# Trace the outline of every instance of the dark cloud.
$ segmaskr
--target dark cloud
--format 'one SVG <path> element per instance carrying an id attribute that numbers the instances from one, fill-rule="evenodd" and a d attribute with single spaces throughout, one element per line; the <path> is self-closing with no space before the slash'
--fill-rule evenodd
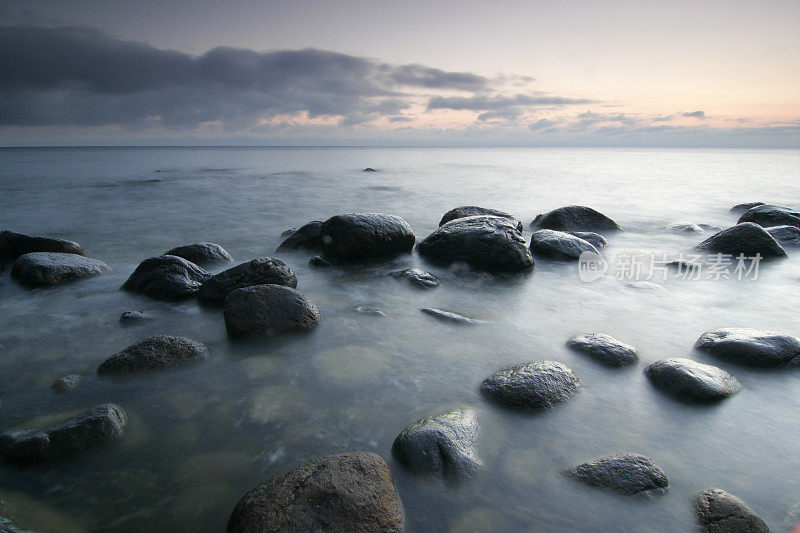
<path id="1" fill-rule="evenodd" d="M 555 127 L 558 123 L 554 121 L 546 119 L 541 119 L 537 121 L 528 125 L 528 128 L 533 131 L 537 131 L 546 130 Z"/>
<path id="2" fill-rule="evenodd" d="M 502 110 L 516 107 L 539 106 L 560 106 L 589 103 L 593 101 L 586 99 L 569 98 L 554 96 L 534 96 L 523 94 L 518 94 L 511 96 L 494 96 L 478 95 L 470 97 L 447 97 L 435 96 L 430 99 L 428 105 L 429 110 L 441 109 L 483 111 Z"/>
<path id="3" fill-rule="evenodd" d="M 413 122 L 414 119 L 410 117 L 404 116 L 391 116 L 393 117 L 389 117 L 389 122 L 394 123 L 402 123 Z"/>
<path id="4" fill-rule="evenodd" d="M 704 111 L 700 110 L 697 111 L 682 113 L 683 118 L 684 117 L 692 117 L 701 119 L 705 119 L 706 117 Z"/>
<path id="5" fill-rule="evenodd" d="M 515 107 L 513 108 L 488 111 L 482 113 L 477 116 L 477 120 L 481 122 L 500 121 L 513 121 L 519 118 L 523 112 L 521 109 Z"/>

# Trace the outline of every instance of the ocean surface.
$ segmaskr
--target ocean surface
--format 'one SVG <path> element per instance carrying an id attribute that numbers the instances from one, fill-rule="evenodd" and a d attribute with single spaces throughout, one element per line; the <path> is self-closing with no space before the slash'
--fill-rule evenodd
<path id="1" fill-rule="evenodd" d="M 459 205 L 478 205 L 512 212 L 527 225 L 538 214 L 568 204 L 588 205 L 614 218 L 626 231 L 608 235 L 607 255 L 617 261 L 687 253 L 707 235 L 668 233 L 667 224 L 685 222 L 727 227 L 737 222 L 731 206 L 752 200 L 800 207 L 800 151 L 761 150 L 386 148 L 56 148 L 0 150 L 0 229 L 75 240 L 113 269 L 110 274 L 49 288 L 29 290 L 0 274 L 0 431 L 41 426 L 106 401 L 120 404 L 130 416 L 126 434 L 116 444 L 41 465 L 22 467 L 0 464 L 0 500 L 12 506 L 23 521 L 40 531 L 222 531 L 236 502 L 253 486 L 304 461 L 321 455 L 360 450 L 374 451 L 389 462 L 405 510 L 408 531 L 536 531 L 687 532 L 695 528 L 692 501 L 697 491 L 716 486 L 743 498 L 775 531 L 786 531 L 800 512 L 800 377 L 797 369 L 759 370 L 736 366 L 691 350 L 702 332 L 725 326 L 753 327 L 800 336 L 800 249 L 789 249 L 789 259 L 760 264 L 756 279 L 664 279 L 610 268 L 604 279 L 581 282 L 576 264 L 537 259 L 532 274 L 508 278 L 460 274 L 426 264 L 416 253 L 375 265 L 317 270 L 308 267 L 309 253 L 274 253 L 284 230 L 346 212 L 384 212 L 404 217 L 420 240 L 434 230 L 444 212 Z M 219 243 L 239 262 L 266 256 L 279 257 L 297 273 L 299 289 L 319 306 L 323 321 L 312 334 L 246 343 L 228 341 L 221 311 L 194 302 L 164 303 L 118 290 L 141 260 L 198 240 Z M 477 410 L 482 429 L 480 476 L 460 487 L 411 473 L 390 455 L 397 433 L 420 418 L 465 405 Z M 504 366 L 545 359 L 563 362 L 578 374 L 584 387 L 574 399 L 545 412 L 521 413 L 490 404 L 479 392 L 480 381 Z M 582 485 L 561 475 L 564 468 L 616 452 L 641 452 L 663 467 L 671 481 L 667 494 L 650 498 L 625 497 Z M 743 382 L 743 391 L 716 405 L 681 403 L 653 388 L 642 372 L 646 365 L 664 357 L 686 357 L 725 368 Z M 151 334 L 185 335 L 209 346 L 210 360 L 193 366 L 118 379 L 96 377 L 96 368 L 107 357 Z M 564 346 L 573 334 L 606 332 L 640 349 L 638 366 L 610 370 Z M 441 278 L 441 287 L 424 292 L 385 274 L 411 265 L 427 269 Z M 419 312 L 430 305 L 486 321 L 476 327 L 456 327 Z M 157 319 L 134 327 L 120 327 L 121 312 L 146 309 Z M 59 395 L 49 385 L 71 372 L 86 375 L 74 391 Z M 387 318 L 355 312 L 357 306 L 379 307 Z"/>

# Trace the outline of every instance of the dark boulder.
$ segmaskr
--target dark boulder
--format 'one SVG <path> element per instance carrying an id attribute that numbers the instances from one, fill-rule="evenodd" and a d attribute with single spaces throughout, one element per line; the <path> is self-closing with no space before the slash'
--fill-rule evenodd
<path id="1" fill-rule="evenodd" d="M 475 206 L 460 206 L 445 213 L 439 223 L 439 226 L 456 219 L 474 216 L 488 215 L 489 216 L 495 216 L 508 219 L 515 224 L 519 232 L 523 231 L 523 223 L 513 215 L 503 211 Z"/>
<path id="2" fill-rule="evenodd" d="M 176 300 L 188 298 L 194 296 L 202 283 L 212 275 L 200 267 L 180 257 L 168 255 L 161 256 L 148 258 L 139 265 L 122 286 L 123 290 L 139 293 L 155 299 L 168 300 Z"/>
<path id="3" fill-rule="evenodd" d="M 800 338 L 773 332 L 764 331 L 748 328 L 719 328 L 702 334 L 694 345 L 695 349 L 709 353 L 713 356 L 748 366 L 763 367 L 775 367 L 784 365 L 800 357 Z"/>
<path id="4" fill-rule="evenodd" d="M 584 206 L 573 205 L 559 208 L 544 214 L 538 215 L 531 224 L 532 227 L 537 227 L 541 229 L 549 229 L 561 231 L 609 231 L 620 230 L 621 228 L 615 221 L 603 214 L 591 208 Z"/>
<path id="5" fill-rule="evenodd" d="M 793 226 L 784 225 L 782 226 L 777 226 L 765 228 L 767 232 L 781 244 L 781 246 L 785 248 L 790 246 L 795 247 L 800 246 L 800 229 Z"/>
<path id="6" fill-rule="evenodd" d="M 421 311 L 441 321 L 465 325 L 473 325 L 482 323 L 482 321 L 464 316 L 459 314 L 434 308 L 422 308 Z"/>
<path id="7" fill-rule="evenodd" d="M 74 389 L 82 378 L 82 376 L 75 374 L 71 374 L 62 377 L 55 381 L 52 385 L 53 390 L 57 392 L 68 392 Z"/>
<path id="8" fill-rule="evenodd" d="M 533 233 L 531 240 L 530 248 L 533 254 L 559 260 L 578 260 L 581 254 L 585 252 L 590 252 L 594 254 L 599 254 L 598 250 L 587 241 L 566 232 L 543 229 Z"/>
<path id="9" fill-rule="evenodd" d="M 344 531 L 356 533 L 404 532 L 404 512 L 390 469 L 381 457 L 371 452 L 353 452 L 344 454 L 326 456 L 312 460 L 274 477 L 250 490 L 238 503 L 231 514 L 227 527 L 229 533 L 245 533 L 291 531 Z"/>
<path id="10" fill-rule="evenodd" d="M 608 242 L 603 235 L 593 232 L 580 232 L 575 231 L 571 232 L 566 232 L 584 240 L 588 242 L 592 245 L 599 250 L 608 247 Z"/>
<path id="11" fill-rule="evenodd" d="M 476 216 L 456 219 L 440 227 L 418 244 L 418 253 L 433 263 L 445 266 L 457 264 L 465 264 L 476 270 L 495 273 L 527 271 L 534 266 L 534 261 L 524 239 L 514 223 L 507 218 L 488 216 Z"/>
<path id="12" fill-rule="evenodd" d="M 85 255 L 85 251 L 81 245 L 75 242 L 61 239 L 27 235 L 3 230 L 0 234 L 0 263 L 12 261 L 16 260 L 19 256 L 30 253 L 39 252 L 65 253 L 70 254 Z"/>
<path id="13" fill-rule="evenodd" d="M 654 386 L 666 393 L 679 399 L 706 402 L 721 400 L 741 390 L 742 385 L 736 378 L 724 370 L 714 366 L 703 364 L 684 358 L 669 358 L 654 362 L 645 369 L 645 373 Z"/>
<path id="14" fill-rule="evenodd" d="M 234 290 L 245 287 L 268 284 L 281 285 L 293 288 L 297 287 L 297 277 L 282 260 L 266 257 L 243 263 L 212 276 L 203 283 L 198 292 L 198 298 L 202 301 L 219 304 L 223 303 L 227 295 Z"/>
<path id="15" fill-rule="evenodd" d="M 101 261 L 70 253 L 40 252 L 33 252 L 21 256 L 15 261 L 10 275 L 24 285 L 31 287 L 49 285 L 90 277 L 108 272 L 110 268 Z"/>
<path id="16" fill-rule="evenodd" d="M 225 301 L 224 318 L 228 334 L 233 337 L 246 336 L 270 336 L 282 333 L 298 332 L 312 329 L 317 326 L 321 318 L 319 310 L 305 295 L 289 287 L 278 285 L 257 285 L 231 291 Z"/>
<path id="17" fill-rule="evenodd" d="M 749 222 L 744 222 L 726 229 L 713 235 L 699 244 L 698 249 L 725 254 L 737 255 L 742 254 L 747 257 L 755 257 L 758 253 L 762 258 L 783 257 L 787 255 L 785 251 L 775 238 L 759 225 Z"/>
<path id="18" fill-rule="evenodd" d="M 389 276 L 400 279 L 407 279 L 411 285 L 421 288 L 433 288 L 439 286 L 440 283 L 438 278 L 429 272 L 415 268 L 410 268 L 402 270 L 388 273 Z"/>
<path id="19" fill-rule="evenodd" d="M 707 489 L 700 493 L 695 500 L 695 509 L 698 521 L 702 530 L 707 533 L 769 533 L 769 529 L 764 521 L 749 507 L 739 498 L 721 489 Z"/>
<path id="20" fill-rule="evenodd" d="M 100 365 L 97 370 L 98 375 L 116 375 L 128 373 L 170 368 L 193 362 L 207 359 L 209 352 L 206 346 L 200 343 L 184 337 L 161 335 L 155 335 L 139 341 L 120 352 L 112 356 Z"/>
<path id="21" fill-rule="evenodd" d="M 490 399 L 510 407 L 530 409 L 544 409 L 565 401 L 573 397 L 581 387 L 581 383 L 572 370 L 560 363 L 552 361 L 537 361 L 504 369 L 494 373 L 481 384 L 481 392 Z"/>
<path id="22" fill-rule="evenodd" d="M 329 260 L 347 262 L 359 262 L 390 257 L 398 254 L 411 252 L 415 242 L 415 237 L 411 226 L 403 219 L 393 215 L 374 213 L 353 213 L 334 216 L 324 222 L 321 229 L 322 239 L 322 256 Z"/>
<path id="23" fill-rule="evenodd" d="M 731 212 L 740 213 L 744 212 L 754 207 L 760 206 L 766 204 L 763 202 L 752 202 L 748 203 L 737 204 L 730 209 Z"/>
<path id="24" fill-rule="evenodd" d="M 614 367 L 621 367 L 636 364 L 638 361 L 638 352 L 635 347 L 624 343 L 607 334 L 601 333 L 578 334 L 567 342 L 567 346 L 571 349 L 587 355 L 593 359 L 607 366 Z"/>
<path id="25" fill-rule="evenodd" d="M 760 205 L 747 210 L 740 217 L 737 223 L 751 222 L 759 225 L 763 227 L 767 227 L 787 225 L 800 228 L 800 212 L 784 207 L 772 205 Z"/>
<path id="26" fill-rule="evenodd" d="M 323 221 L 312 221 L 302 226 L 288 235 L 282 243 L 277 247 L 276 252 L 280 252 L 288 250 L 304 249 L 315 250 L 321 249 L 322 245 L 322 234 L 321 232 Z"/>
<path id="27" fill-rule="evenodd" d="M 646 494 L 660 494 L 665 492 L 669 484 L 668 479 L 664 471 L 651 458 L 638 454 L 627 453 L 613 455 L 590 461 L 566 470 L 565 475 L 578 480 L 591 486 L 606 488 L 625 495 Z"/>
<path id="28" fill-rule="evenodd" d="M 183 258 L 197 265 L 201 266 L 232 262 L 233 258 L 223 247 L 217 244 L 208 242 L 199 242 L 193 244 L 176 247 L 165 253 L 164 255 L 171 255 Z"/>

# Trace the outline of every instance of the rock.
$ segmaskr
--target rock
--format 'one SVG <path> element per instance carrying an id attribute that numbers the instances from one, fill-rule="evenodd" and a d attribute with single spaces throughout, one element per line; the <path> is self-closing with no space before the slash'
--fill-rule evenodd
<path id="1" fill-rule="evenodd" d="M 230 336 L 271 336 L 276 334 L 309 330 L 317 326 L 321 318 L 319 310 L 305 295 L 289 287 L 272 284 L 268 285 L 259 285 L 233 290 L 225 300 L 224 317 L 227 331 Z"/>
<path id="2" fill-rule="evenodd" d="M 800 246 L 800 229 L 793 226 L 784 225 L 782 226 L 777 226 L 765 228 L 768 233 L 779 242 L 780 245 L 785 248 L 789 246 L 795 247 Z"/>
<path id="3" fill-rule="evenodd" d="M 322 237 L 321 230 L 323 221 L 312 221 L 302 226 L 287 236 L 283 242 L 277 247 L 276 252 L 299 249 L 319 250 L 322 246 Z"/>
<path id="4" fill-rule="evenodd" d="M 703 333 L 694 345 L 696 350 L 708 352 L 713 356 L 749 366 L 762 367 L 774 367 L 784 365 L 796 358 L 800 357 L 800 338 L 779 333 L 746 328 L 720 328 Z"/>
<path id="5" fill-rule="evenodd" d="M 40 252 L 35 252 L 21 255 L 15 262 L 11 271 L 11 276 L 18 280 L 21 284 L 31 287 L 50 285 L 90 277 L 108 272 L 110 268 L 101 261 L 70 253 Z"/>
<path id="6" fill-rule="evenodd" d="M 389 467 L 381 457 L 371 452 L 354 452 L 317 458 L 272 478 L 249 491 L 234 508 L 227 526 L 228 533 L 244 533 L 288 531 L 346 531 L 354 533 L 404 532 L 404 513 Z"/>
<path id="7" fill-rule="evenodd" d="M 415 268 L 411 268 L 388 273 L 388 275 L 395 278 L 404 278 L 408 280 L 410 284 L 420 288 L 433 288 L 439 286 L 439 279 L 428 271 Z"/>
<path id="8" fill-rule="evenodd" d="M 439 223 L 439 226 L 456 219 L 474 216 L 479 216 L 483 215 L 494 216 L 508 219 L 516 225 L 516 229 L 521 233 L 523 230 L 523 226 L 522 222 L 510 213 L 488 208 L 484 208 L 476 206 L 460 206 L 445 213 Z"/>
<path id="9" fill-rule="evenodd" d="M 784 207 L 772 205 L 760 205 L 747 210 L 740 217 L 737 222 L 739 224 L 746 222 L 754 223 L 764 227 L 769 227 L 787 225 L 800 228 L 800 212 Z"/>
<path id="10" fill-rule="evenodd" d="M 240 264 L 217 274 L 211 277 L 203 283 L 198 292 L 198 298 L 202 301 L 219 304 L 223 303 L 227 295 L 234 290 L 245 287 L 268 284 L 279 285 L 296 288 L 297 284 L 297 277 L 282 260 L 266 257 Z"/>
<path id="11" fill-rule="evenodd" d="M 67 392 L 73 390 L 77 385 L 82 378 L 80 375 L 75 374 L 71 374 L 60 378 L 53 383 L 52 386 L 53 389 L 58 392 Z"/>
<path id="12" fill-rule="evenodd" d="M 754 257 L 759 253 L 762 258 L 785 257 L 786 253 L 777 240 L 759 225 L 749 222 L 738 224 L 713 235 L 699 244 L 698 249 L 737 256 L 742 253 L 746 257 Z"/>
<path id="13" fill-rule="evenodd" d="M 710 401 L 715 401 L 723 399 L 741 390 L 742 385 L 736 378 L 724 370 L 714 366 L 703 364 L 684 358 L 669 358 L 654 362 L 645 369 L 645 373 L 655 387 L 681 400 Z"/>
<path id="14" fill-rule="evenodd" d="M 501 370 L 493 374 L 482 383 L 481 392 L 492 400 L 510 407 L 530 409 L 545 409 L 567 400 L 574 396 L 581 387 L 581 383 L 573 371 L 561 363 L 552 361 L 538 361 L 519 365 Z"/>
<path id="15" fill-rule="evenodd" d="M 373 168 L 369 167 L 363 169 L 363 172 L 375 172 L 377 171 Z"/>
<path id="16" fill-rule="evenodd" d="M 590 231 L 620 230 L 621 228 L 617 223 L 605 215 L 591 208 L 583 206 L 572 205 L 559 208 L 544 214 L 538 215 L 531 224 L 532 227 L 562 231 Z"/>
<path id="17" fill-rule="evenodd" d="M 141 310 L 136 310 L 132 311 L 127 311 L 122 313 L 119 320 L 121 324 L 126 326 L 138 324 L 149 321 L 153 320 L 153 318 L 147 311 Z"/>
<path id="18" fill-rule="evenodd" d="M 10 431 L 0 435 L 0 457 L 9 462 L 25 462 L 48 459 L 70 453 L 98 446 L 121 437 L 128 419 L 123 409 L 114 404 L 103 404 L 90 409 L 45 430 L 32 430 Z"/>
<path id="19" fill-rule="evenodd" d="M 619 367 L 633 365 L 638 362 L 638 352 L 635 347 L 624 343 L 607 334 L 601 333 L 578 334 L 567 342 L 567 346 L 574 350 L 588 355 L 595 360 L 607 366 L 614 367 Z"/>
<path id="20" fill-rule="evenodd" d="M 769 529 L 764 521 L 759 517 L 739 498 L 721 489 L 707 489 L 700 493 L 695 500 L 695 511 L 702 531 L 709 533 L 769 533 Z"/>
<path id="21" fill-rule="evenodd" d="M 315 268 L 328 268 L 333 266 L 331 263 L 319 255 L 316 255 L 309 260 L 309 266 Z"/>
<path id="22" fill-rule="evenodd" d="M 139 341 L 120 352 L 112 356 L 100 365 L 97 370 L 98 375 L 116 375 L 134 372 L 171 368 L 188 363 L 207 359 L 209 352 L 206 346 L 200 343 L 184 337 L 163 335 L 155 335 Z"/>
<path id="23" fill-rule="evenodd" d="M 16 260 L 19 256 L 36 252 L 46 252 L 85 255 L 85 251 L 81 245 L 75 242 L 61 239 L 27 235 L 3 230 L 0 234 L 0 263 L 12 261 Z"/>
<path id="24" fill-rule="evenodd" d="M 666 231 L 670 233 L 680 234 L 697 233 L 704 233 L 703 228 L 696 224 L 690 223 L 674 223 L 666 226 Z"/>
<path id="25" fill-rule="evenodd" d="M 534 266 L 534 261 L 522 235 L 517 229 L 515 223 L 506 218 L 489 216 L 472 216 L 453 220 L 440 227 L 419 243 L 418 250 L 421 255 L 433 263 L 445 266 L 462 263 L 476 270 L 494 273 L 527 271 Z"/>
<path id="26" fill-rule="evenodd" d="M 599 254 L 598 250 L 588 242 L 569 233 L 547 229 L 543 229 L 533 233 L 531 240 L 530 248 L 533 254 L 559 260 L 577 260 L 583 252 L 590 252 L 595 254 Z"/>
<path id="27" fill-rule="evenodd" d="M 21 527 L 17 524 L 11 519 L 7 517 L 0 513 L 0 532 L 5 533 L 33 533 L 28 530 Z"/>
<path id="28" fill-rule="evenodd" d="M 651 458 L 638 454 L 627 453 L 613 455 L 584 463 L 564 471 L 566 475 L 589 485 L 609 489 L 625 495 L 644 494 L 661 494 L 665 492 L 669 484 L 666 474 Z"/>
<path id="29" fill-rule="evenodd" d="M 352 309 L 357 313 L 364 314 L 376 317 L 389 318 L 380 308 L 371 306 L 357 306 Z"/>
<path id="30" fill-rule="evenodd" d="M 281 231 L 280 237 L 285 239 L 287 237 L 299 229 L 300 228 L 295 227 L 289 229 L 282 232 Z"/>
<path id="31" fill-rule="evenodd" d="M 698 224 L 698 226 L 706 232 L 711 232 L 715 233 L 720 231 L 724 228 L 715 225 L 705 224 Z"/>
<path id="32" fill-rule="evenodd" d="M 434 308 L 420 308 L 421 311 L 438 319 L 445 322 L 449 322 L 458 324 L 469 325 L 480 324 L 482 321 L 464 316 L 459 314 Z"/>
<path id="33" fill-rule="evenodd" d="M 730 209 L 731 212 L 735 212 L 739 213 L 744 212 L 754 207 L 760 206 L 766 204 L 763 202 L 752 202 L 748 203 L 737 204 Z"/>
<path id="34" fill-rule="evenodd" d="M 232 262 L 233 258 L 223 247 L 217 244 L 208 242 L 199 242 L 193 244 L 176 247 L 165 253 L 164 255 L 171 255 L 183 258 L 197 265 L 209 265 Z"/>
<path id="35" fill-rule="evenodd" d="M 584 240 L 588 242 L 598 250 L 608 247 L 608 241 L 601 235 L 597 233 L 591 232 L 566 232 Z"/>
<path id="36" fill-rule="evenodd" d="M 323 243 L 321 255 L 329 260 L 351 262 L 357 262 L 390 257 L 402 253 L 409 253 L 415 244 L 415 237 L 411 226 L 401 218 L 393 215 L 372 213 L 335 215 L 324 222 L 321 229 Z"/>
<path id="37" fill-rule="evenodd" d="M 122 286 L 123 290 L 139 293 L 155 299 L 168 300 L 177 300 L 191 297 L 196 294 L 201 284 L 211 276 L 208 272 L 191 262 L 177 256 L 163 255 L 146 259 L 139 265 Z"/>
<path id="38" fill-rule="evenodd" d="M 454 481 L 467 479 L 475 475 L 482 464 L 477 452 L 479 432 L 479 425 L 476 413 L 470 409 L 457 409 L 433 417 L 423 418 L 401 432 L 396 438 L 392 447 L 392 452 L 399 461 L 407 465 L 417 474 L 432 474 L 443 475 L 447 478 Z"/>

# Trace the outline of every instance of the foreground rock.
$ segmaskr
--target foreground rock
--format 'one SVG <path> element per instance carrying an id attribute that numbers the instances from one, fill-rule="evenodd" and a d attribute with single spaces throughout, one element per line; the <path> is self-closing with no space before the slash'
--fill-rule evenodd
<path id="1" fill-rule="evenodd" d="M 389 467 L 380 456 L 370 452 L 353 452 L 314 459 L 253 488 L 236 505 L 228 522 L 227 531 L 231 533 L 293 531 L 346 531 L 355 533 L 404 532 L 404 513 Z"/>
<path id="2" fill-rule="evenodd" d="M 250 336 L 271 336 L 282 333 L 298 332 L 312 329 L 317 326 L 321 318 L 319 310 L 305 295 L 289 287 L 278 285 L 258 285 L 233 290 L 225 300 L 224 318 L 228 334 L 233 337 Z"/>
<path id="3" fill-rule="evenodd" d="M 411 226 L 401 218 L 393 215 L 374 213 L 355 213 L 334 216 L 325 221 L 321 226 L 322 242 L 322 256 L 329 260 L 348 262 L 358 262 L 385 258 L 411 251 L 416 240 Z"/>
<path id="4" fill-rule="evenodd" d="M 394 455 L 401 462 L 409 466 L 414 473 L 444 475 L 448 480 L 457 481 L 467 479 L 475 475 L 481 465 L 477 452 L 479 426 L 476 413 L 469 409 L 457 409 L 440 415 L 421 419 L 401 432 L 394 441 L 392 449 Z"/>
<path id="5" fill-rule="evenodd" d="M 206 346 L 196 341 L 183 337 L 163 335 L 155 335 L 139 341 L 120 352 L 112 356 L 100 365 L 97 371 L 98 375 L 116 375 L 128 373 L 170 368 L 193 362 L 207 359 L 209 352 Z"/>
<path id="6" fill-rule="evenodd" d="M 322 234 L 321 232 L 323 221 L 312 221 L 302 226 L 288 235 L 282 243 L 277 247 L 276 252 L 299 249 L 318 250 L 322 247 Z"/>
<path id="7" fill-rule="evenodd" d="M 119 320 L 121 324 L 125 326 L 129 326 L 139 324 L 153 320 L 153 318 L 147 311 L 141 310 L 135 310 L 131 311 L 126 311 L 122 313 Z"/>
<path id="8" fill-rule="evenodd" d="M 621 367 L 636 364 L 638 361 L 638 352 L 635 347 L 620 341 L 609 335 L 602 333 L 589 333 L 578 335 L 572 338 L 567 342 L 567 346 L 574 350 L 587 355 L 593 359 L 607 366 L 614 367 Z"/>
<path id="9" fill-rule="evenodd" d="M 533 254 L 559 260 L 578 260 L 581 254 L 585 252 L 590 252 L 595 254 L 599 254 L 598 250 L 590 243 L 569 233 L 554 230 L 542 229 L 533 233 L 531 240 L 530 248 Z"/>
<path id="10" fill-rule="evenodd" d="M 495 273 L 527 271 L 534 266 L 534 261 L 524 239 L 514 223 L 507 218 L 488 216 L 474 216 L 453 220 L 440 227 L 419 243 L 418 250 L 421 255 L 433 263 L 448 266 L 456 264 L 465 264 L 476 270 Z"/>
<path id="11" fill-rule="evenodd" d="M 696 248 L 704 250 L 737 256 L 742 253 L 746 257 L 755 257 L 758 253 L 764 258 L 783 257 L 787 255 L 785 251 L 775 238 L 759 225 L 749 222 L 745 222 L 733 226 L 715 234 L 700 243 Z"/>
<path id="12" fill-rule="evenodd" d="M 666 231 L 670 233 L 680 234 L 703 233 L 705 232 L 703 228 L 696 224 L 690 223 L 674 223 L 667 226 Z"/>
<path id="13" fill-rule="evenodd" d="M 15 261 L 10 275 L 24 285 L 31 287 L 50 285 L 94 276 L 108 272 L 110 268 L 101 261 L 70 253 L 36 252 L 22 255 Z"/>
<path id="14" fill-rule="evenodd" d="M 121 437 L 127 422 L 127 416 L 120 406 L 112 404 L 103 404 L 75 416 L 45 430 L 27 430 L 6 432 L 0 435 L 0 457 L 9 462 L 25 462 L 48 459 L 59 456 L 98 446 Z"/>
<path id="15" fill-rule="evenodd" d="M 703 364 L 684 358 L 671 358 L 659 360 L 646 367 L 645 373 L 652 383 L 661 390 L 679 399 L 710 402 L 723 399 L 741 390 L 742 385 L 736 378 L 724 370 L 714 366 Z"/>
<path id="16" fill-rule="evenodd" d="M 281 260 L 265 257 L 243 263 L 212 276 L 203 283 L 198 292 L 198 298 L 205 302 L 221 304 L 229 293 L 237 289 L 251 286 L 268 284 L 281 285 L 293 288 L 297 287 L 297 278 L 290 268 Z"/>
<path id="17" fill-rule="evenodd" d="M 584 206 L 573 205 L 559 208 L 544 214 L 539 214 L 532 222 L 530 226 L 542 229 L 548 229 L 562 231 L 584 231 L 588 232 L 599 231 L 609 231 L 620 230 L 621 228 L 615 221 L 603 214 L 591 208 Z"/>
<path id="18" fill-rule="evenodd" d="M 586 241 L 599 250 L 608 247 L 608 242 L 603 235 L 593 232 L 586 232 L 575 231 L 571 232 L 566 232 Z"/>
<path id="19" fill-rule="evenodd" d="M 769 227 L 787 225 L 800 228 L 800 212 L 784 207 L 773 205 L 760 205 L 747 210 L 738 218 L 738 223 L 751 222 L 759 225 L 763 227 Z"/>
<path id="20" fill-rule="evenodd" d="M 68 392 L 72 390 L 77 386 L 80 381 L 82 377 L 77 374 L 70 374 L 57 379 L 52 385 L 53 390 L 60 393 Z"/>
<path id="21" fill-rule="evenodd" d="M 769 533 L 769 529 L 763 520 L 739 498 L 721 489 L 707 489 L 699 494 L 695 501 L 695 511 L 702 531 L 709 533 Z"/>
<path id="22" fill-rule="evenodd" d="M 407 279 L 410 284 L 420 288 L 433 288 L 439 286 L 440 283 L 438 278 L 429 272 L 421 269 L 412 268 L 402 270 L 388 273 L 389 276 L 400 279 L 401 278 Z"/>
<path id="23" fill-rule="evenodd" d="M 650 458 L 639 454 L 626 453 L 613 455 L 590 461 L 569 469 L 563 472 L 568 476 L 587 484 L 612 490 L 625 495 L 646 494 L 659 494 L 665 492 L 669 484 L 668 479 L 664 471 Z"/>
<path id="24" fill-rule="evenodd" d="M 748 328 L 719 328 L 705 333 L 699 337 L 694 346 L 697 350 L 707 352 L 714 356 L 741 364 L 758 367 L 775 367 L 784 365 L 800 357 L 800 338 L 774 332 L 764 331 Z"/>
<path id="25" fill-rule="evenodd" d="M 61 239 L 27 235 L 3 230 L 0 234 L 0 262 L 7 262 L 16 260 L 19 256 L 36 252 L 46 252 L 85 255 L 85 251 L 81 245 L 75 242 Z"/>
<path id="26" fill-rule="evenodd" d="M 780 243 L 783 248 L 800 246 L 800 229 L 793 226 L 784 225 L 782 226 L 777 226 L 766 228 L 767 232 Z"/>
<path id="27" fill-rule="evenodd" d="M 508 219 L 515 224 L 519 232 L 523 232 L 523 226 L 522 222 L 510 213 L 488 208 L 484 208 L 476 206 L 460 206 L 445 213 L 439 223 L 439 226 L 456 219 L 474 216 L 486 215 L 491 216 L 495 216 Z"/>
<path id="28" fill-rule="evenodd" d="M 171 255 L 183 258 L 197 265 L 201 266 L 232 262 L 233 258 L 223 247 L 217 244 L 208 242 L 199 242 L 193 244 L 176 247 L 165 253 L 164 255 Z"/>
<path id="29" fill-rule="evenodd" d="M 519 365 L 501 370 L 493 374 L 482 383 L 481 390 L 484 395 L 497 402 L 511 407 L 533 409 L 544 409 L 565 401 L 573 397 L 581 387 L 581 383 L 572 370 L 560 363 L 553 361 L 538 361 Z"/>
<path id="30" fill-rule="evenodd" d="M 482 323 L 482 321 L 464 316 L 456 313 L 433 308 L 420 308 L 421 311 L 441 321 L 465 325 L 473 325 Z"/>
<path id="31" fill-rule="evenodd" d="M 766 204 L 763 202 L 752 202 L 748 203 L 737 204 L 730 209 L 731 212 L 741 213 L 746 211 L 754 207 L 760 206 Z"/>
<path id="32" fill-rule="evenodd" d="M 170 255 L 162 255 L 144 260 L 135 270 L 123 285 L 121 289 L 142 294 L 155 299 L 166 300 L 177 300 L 191 297 L 196 294 L 201 284 L 212 276 L 208 272 L 191 262 L 179 257 Z"/>

